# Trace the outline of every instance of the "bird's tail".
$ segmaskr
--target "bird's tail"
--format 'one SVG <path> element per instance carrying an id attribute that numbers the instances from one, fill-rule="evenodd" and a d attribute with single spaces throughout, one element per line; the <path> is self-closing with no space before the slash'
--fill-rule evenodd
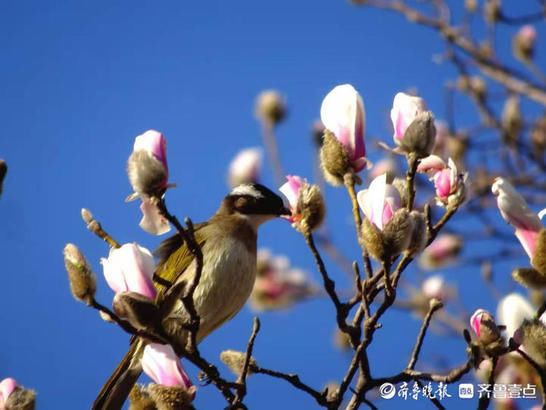
<path id="1" fill-rule="evenodd" d="M 139 337 L 133 341 L 128 352 L 123 358 L 113 373 L 104 385 L 93 403 L 92 410 L 116 410 L 121 409 L 131 390 L 142 372 L 141 359 L 144 350 L 145 344 Z"/>

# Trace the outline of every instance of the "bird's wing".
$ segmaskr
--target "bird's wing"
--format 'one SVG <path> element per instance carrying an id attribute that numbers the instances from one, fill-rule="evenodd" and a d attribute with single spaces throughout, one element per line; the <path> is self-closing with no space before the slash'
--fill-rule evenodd
<path id="1" fill-rule="evenodd" d="M 154 275 L 155 286 L 161 291 L 165 288 L 165 283 L 168 282 L 172 284 L 176 283 L 186 270 L 193 260 L 194 256 L 189 250 L 186 244 L 182 240 L 179 233 L 167 239 L 161 243 L 154 253 L 159 260 Z M 205 238 L 203 227 L 207 226 L 207 222 L 195 225 L 194 232 L 196 241 L 201 248 L 204 246 Z M 192 280 L 189 276 L 187 280 Z"/>

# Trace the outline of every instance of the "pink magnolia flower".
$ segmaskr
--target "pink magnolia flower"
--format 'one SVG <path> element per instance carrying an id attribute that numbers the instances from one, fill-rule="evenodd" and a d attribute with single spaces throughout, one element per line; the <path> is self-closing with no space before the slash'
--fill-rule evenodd
<path id="1" fill-rule="evenodd" d="M 461 238 L 457 235 L 445 233 L 438 236 L 423 252 L 419 261 L 421 266 L 428 269 L 433 269 L 451 262 L 461 250 L 463 243 Z"/>
<path id="2" fill-rule="evenodd" d="M 452 159 L 449 158 L 447 167 L 442 170 L 435 173 L 433 178 L 436 191 L 437 201 L 439 205 L 447 205 L 452 195 L 455 195 L 459 193 L 459 188 L 462 188 L 466 182 L 466 174 L 459 174 L 456 166 Z"/>
<path id="3" fill-rule="evenodd" d="M 545 213 L 546 209 L 542 211 L 537 215 L 529 207 L 523 198 L 508 181 L 500 177 L 495 179 L 495 181 L 492 186 L 492 192 L 497 198 L 497 205 L 502 216 L 515 230 L 515 234 L 530 258 L 533 258 L 538 234 L 543 227 L 541 220 Z"/>
<path id="4" fill-rule="evenodd" d="M 161 344 L 153 343 L 147 345 L 144 350 L 142 361 L 143 371 L 158 384 L 174 387 L 181 387 L 190 393 L 193 399 L 196 389 L 185 372 L 179 359 L 171 346 Z"/>
<path id="5" fill-rule="evenodd" d="M 273 257 L 267 250 L 261 249 L 258 253 L 258 273 L 250 300 L 251 305 L 254 309 L 259 311 L 267 309 L 279 309 L 284 308 L 316 292 L 316 287 L 311 284 L 306 273 L 301 270 L 297 269 L 291 267 L 288 258 L 281 256 Z"/>
<path id="6" fill-rule="evenodd" d="M 290 217 L 282 216 L 286 219 L 293 223 L 298 221 L 301 219 L 301 215 L 299 215 L 297 210 L 298 206 L 298 199 L 300 190 L 305 183 L 307 183 L 306 179 L 302 178 L 298 176 L 287 175 L 286 177 L 288 181 L 279 188 L 281 192 L 288 200 L 292 216 Z"/>
<path id="7" fill-rule="evenodd" d="M 6 402 L 11 394 L 15 389 L 18 386 L 16 382 L 13 378 L 6 378 L 0 382 L 0 410 L 4 410 Z"/>
<path id="8" fill-rule="evenodd" d="M 127 202 L 141 197 L 142 201 L 141 209 L 143 213 L 143 217 L 139 224 L 140 227 L 151 234 L 160 235 L 170 231 L 170 226 L 168 222 L 160 213 L 156 205 L 150 197 L 155 195 L 159 195 L 172 185 L 167 184 L 168 178 L 168 167 L 166 157 L 166 141 L 164 137 L 160 132 L 153 130 L 149 130 L 135 138 L 133 150 L 128 162 L 128 171 L 131 184 L 135 193 L 128 197 Z"/>
<path id="9" fill-rule="evenodd" d="M 109 257 L 101 259 L 105 278 L 112 290 L 117 293 L 130 291 L 139 293 L 151 299 L 155 299 L 156 293 L 152 278 L 155 268 L 153 257 L 149 250 L 140 246 L 135 243 L 130 243 L 124 245 L 117 249 L 111 249 Z"/>
<path id="10" fill-rule="evenodd" d="M 254 183 L 258 182 L 259 177 L 262 164 L 262 150 L 259 148 L 247 148 L 239 152 L 231 162 L 229 166 L 228 176 L 228 180 L 231 186 L 234 187 L 244 183 Z"/>
<path id="11" fill-rule="evenodd" d="M 421 98 L 400 92 L 395 95 L 391 112 L 391 120 L 393 124 L 394 131 L 394 135 L 393 137 L 395 141 L 403 139 L 406 130 L 419 113 L 427 111 L 427 107 L 425 101 Z"/>
<path id="12" fill-rule="evenodd" d="M 401 207 L 401 202 L 400 195 L 395 187 L 387 183 L 387 175 L 386 173 L 375 178 L 370 184 L 368 189 L 359 191 L 357 195 L 358 204 L 370 222 L 376 226 L 381 232 L 396 211 Z"/>
<path id="13" fill-rule="evenodd" d="M 361 97 L 351 84 L 347 84 L 337 86 L 324 98 L 321 108 L 321 120 L 325 127 L 334 134 L 337 139 L 343 146 L 346 150 L 350 161 L 355 172 L 358 172 L 365 168 L 369 163 L 366 158 L 366 154 L 364 137 L 365 133 L 365 116 L 364 105 Z"/>

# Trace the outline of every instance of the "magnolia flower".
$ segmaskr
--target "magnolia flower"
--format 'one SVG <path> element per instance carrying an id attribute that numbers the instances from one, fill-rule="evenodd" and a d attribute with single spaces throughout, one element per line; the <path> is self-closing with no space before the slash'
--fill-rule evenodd
<path id="1" fill-rule="evenodd" d="M 254 183 L 258 182 L 260 172 L 262 165 L 262 158 L 263 154 L 261 148 L 247 148 L 239 152 L 231 162 L 229 166 L 228 177 L 229 184 L 233 187 L 246 183 Z"/>
<path id="2" fill-rule="evenodd" d="M 256 310 L 281 309 L 289 306 L 317 292 L 316 287 L 310 282 L 306 273 L 300 269 L 291 268 L 288 258 L 281 256 L 273 257 L 266 249 L 261 249 L 258 253 L 258 272 L 254 287 L 250 299 L 252 307 Z"/>
<path id="3" fill-rule="evenodd" d="M 373 180 L 374 179 L 379 176 L 386 173 L 388 175 L 396 175 L 398 172 L 398 165 L 396 160 L 391 154 L 386 158 L 381 160 L 375 164 L 370 170 L 368 174 L 369 178 Z"/>
<path id="4" fill-rule="evenodd" d="M 325 205 L 320 190 L 317 185 L 311 185 L 307 183 L 307 180 L 298 176 L 286 175 L 288 181 L 279 188 L 282 194 L 285 195 L 289 203 L 290 209 L 292 214 L 288 217 L 282 216 L 291 222 L 295 228 L 302 232 L 313 231 L 321 225 L 324 219 L 325 213 Z"/>
<path id="5" fill-rule="evenodd" d="M 420 113 L 428 111 L 425 101 L 421 98 L 400 92 L 395 95 L 391 112 L 391 120 L 393 125 L 395 142 L 404 138 L 406 130 L 409 126 Z"/>
<path id="6" fill-rule="evenodd" d="M 429 269 L 433 269 L 452 262 L 461 250 L 463 243 L 461 237 L 453 234 L 444 234 L 440 234 L 423 252 L 418 263 L 424 268 Z"/>
<path id="7" fill-rule="evenodd" d="M 321 108 L 321 120 L 325 127 L 332 133 L 345 149 L 354 172 L 358 172 L 365 168 L 368 163 L 366 156 L 364 137 L 365 131 L 365 116 L 364 105 L 361 97 L 351 84 L 347 84 L 337 86 L 324 98 Z"/>
<path id="8" fill-rule="evenodd" d="M 514 188 L 509 182 L 502 178 L 498 177 L 492 185 L 492 192 L 497 198 L 497 205 L 502 216 L 508 223 L 514 227 L 516 236 L 531 259 L 533 258 L 537 241 L 537 237 L 543 226 L 541 219 L 546 213 L 546 208 L 537 215 L 529 207 L 523 198 Z"/>
<path id="9" fill-rule="evenodd" d="M 185 372 L 179 359 L 170 345 L 153 343 L 146 345 L 142 358 L 142 367 L 144 372 L 158 384 L 165 386 L 178 387 L 185 389 L 193 398 L 196 390 L 189 378 Z"/>
<path id="10" fill-rule="evenodd" d="M 155 299 L 156 291 L 152 280 L 155 267 L 153 257 L 149 250 L 140 246 L 135 243 L 130 243 L 124 245 L 119 248 L 110 250 L 109 258 L 101 258 L 105 278 L 108 284 L 114 292 L 137 292 L 151 299 Z"/>
<path id="11" fill-rule="evenodd" d="M 512 337 L 517 329 L 518 329 L 525 319 L 531 319 L 534 314 L 534 309 L 528 301 L 522 296 L 516 293 L 512 293 L 502 298 L 497 307 L 497 315 L 498 323 L 506 326 L 506 334 L 508 337 Z"/>
<path id="12" fill-rule="evenodd" d="M 370 184 L 368 189 L 359 191 L 357 195 L 358 204 L 370 222 L 378 229 L 382 231 L 393 215 L 401 206 L 401 199 L 398 190 L 393 186 L 387 183 L 387 175 L 386 173 L 375 178 Z"/>
<path id="13" fill-rule="evenodd" d="M 128 169 L 129 179 L 135 192 L 126 199 L 130 201 L 140 197 L 142 201 L 141 209 L 143 213 L 143 217 L 139 224 L 144 230 L 152 234 L 159 235 L 166 233 L 170 230 L 170 226 L 167 221 L 160 213 L 152 198 L 160 198 L 168 187 L 172 186 L 167 183 L 168 177 L 168 169 L 166 157 L 166 141 L 162 134 L 157 131 L 150 130 L 136 137 L 132 153 L 128 161 Z"/>
<path id="14" fill-rule="evenodd" d="M 455 164 L 450 157 L 448 163 L 448 167 L 435 173 L 433 178 L 436 191 L 437 201 L 439 205 L 449 205 L 453 200 L 459 203 L 464 199 L 467 174 L 459 174 Z"/>
<path id="15" fill-rule="evenodd" d="M 428 278 L 422 283 L 421 288 L 422 292 L 427 298 L 431 299 L 433 298 L 444 301 L 447 297 L 449 292 L 447 292 L 446 285 L 444 279 L 441 275 L 435 275 Z"/>
<path id="16" fill-rule="evenodd" d="M 8 399 L 8 398 L 11 394 L 18 386 L 16 382 L 13 378 L 6 378 L 0 382 L 0 409 L 3 410 L 5 409 L 5 405 Z"/>
<path id="17" fill-rule="evenodd" d="M 502 345 L 502 340 L 500 332 L 492 315 L 483 309 L 477 309 L 470 319 L 470 324 L 478 338 L 478 339 L 484 346 L 489 353 L 498 352 Z"/>

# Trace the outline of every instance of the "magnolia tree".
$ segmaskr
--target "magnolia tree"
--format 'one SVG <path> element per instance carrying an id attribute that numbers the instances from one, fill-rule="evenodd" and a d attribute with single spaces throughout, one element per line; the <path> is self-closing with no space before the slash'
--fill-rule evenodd
<path id="1" fill-rule="evenodd" d="M 514 54 L 529 70 L 525 74 L 496 59 L 493 38 L 499 26 L 520 24 L 543 19 L 543 10 L 529 16 L 508 16 L 496 0 L 487 1 L 481 9 L 476 1 L 465 1 L 466 17 L 458 26 L 452 22 L 444 0 L 420 3 L 414 8 L 402 1 L 368 0 L 354 3 L 392 10 L 443 35 L 446 45 L 445 61 L 454 63 L 460 77 L 446 84 L 450 101 L 458 94 L 469 96 L 480 116 L 478 125 L 459 130 L 453 117 L 446 123 L 437 120 L 421 97 L 402 91 L 393 96 L 391 112 L 393 143 L 372 146 L 365 136 L 365 109 L 362 95 L 350 84 L 337 85 L 323 98 L 319 122 L 312 127 L 321 173 L 312 184 L 305 176 L 285 175 L 274 131 L 287 112 L 283 95 L 267 90 L 257 98 L 256 115 L 263 127 L 264 145 L 280 190 L 292 214 L 285 217 L 304 238 L 323 283 L 316 285 L 305 271 L 291 267 L 288 257 L 258 250 L 257 274 L 249 305 L 256 311 L 284 309 L 309 298 L 327 296 L 338 331 L 337 342 L 352 354 L 343 377 L 325 387 L 306 384 L 306 374 L 292 374 L 260 366 L 260 357 L 253 357 L 254 344 L 259 342 L 260 323 L 257 317 L 245 351 L 224 350 L 219 357 L 236 375 L 222 374 L 215 365 L 217 358 L 201 356 L 197 342 L 200 319 L 193 300 L 206 261 L 190 218 L 181 223 L 167 208 L 166 200 L 175 184 L 169 182 L 166 138 L 154 129 L 137 136 L 128 163 L 128 177 L 134 192 L 127 200 L 139 200 L 142 213 L 141 228 L 152 235 L 163 235 L 173 228 L 181 246 L 185 245 L 195 262 L 196 275 L 189 282 L 171 283 L 157 271 L 153 253 L 136 243 L 119 244 L 85 208 L 81 212 L 88 229 L 109 244 L 109 257 L 101 259 L 105 282 L 116 293 L 111 302 L 101 303 L 95 297 L 98 281 L 82 252 L 72 243 L 64 248 L 65 264 L 73 297 L 98 311 L 104 320 L 145 341 L 142 357 L 142 371 L 154 381 L 146 386 L 135 384 L 128 397 L 131 409 L 191 409 L 195 395 L 206 394 L 211 387 L 197 389 L 182 365 L 188 360 L 201 370 L 200 381 L 215 386 L 226 400 L 217 407 L 244 408 L 248 377 L 256 373 L 279 379 L 312 398 L 318 407 L 357 409 L 363 404 L 376 409 L 377 392 L 385 398 L 394 395 L 396 386 L 426 396 L 435 407 L 442 408 L 441 396 L 446 386 L 470 374 L 490 389 L 497 383 L 521 388 L 518 394 L 480 394 L 475 405 L 487 409 L 493 396 L 500 408 L 516 408 L 521 389 L 539 386 L 535 404 L 546 402 L 546 306 L 543 290 L 546 286 L 546 230 L 541 220 L 546 211 L 534 212 L 546 203 L 545 188 L 546 117 L 527 118 L 520 108 L 520 98 L 544 108 L 546 104 L 546 89 L 533 79 L 544 80 L 533 61 L 536 33 L 531 25 L 522 26 L 513 39 Z M 528 257 L 528 263 L 510 273 L 516 283 L 529 291 L 529 300 L 517 293 L 503 295 L 494 314 L 479 307 L 472 315 L 447 313 L 443 307 L 456 301 L 456 290 L 436 274 L 419 283 L 404 283 L 404 273 L 417 263 L 422 269 L 434 271 L 457 257 L 466 241 L 472 241 L 449 225 L 454 214 L 475 215 L 483 226 L 479 234 L 509 243 L 509 248 L 499 248 L 498 257 Z M 371 373 L 375 359 L 368 350 L 386 312 L 397 305 L 423 318 L 408 362 L 395 374 L 378 376 Z M 415 370 L 431 322 L 439 322 L 456 333 L 466 344 L 467 361 L 444 373 Z M 352 209 L 355 239 L 362 251 L 356 261 L 347 262 L 324 228 L 327 207 L 323 195 L 325 183 L 345 190 Z M 228 180 L 231 186 L 260 182 L 263 156 L 261 148 L 244 148 L 230 163 Z M 33 409 L 35 404 L 35 392 L 8 378 L 0 382 L 0 409 Z M 321 254 L 326 253 L 353 277 L 354 288 L 347 292 L 338 288 Z M 483 279 L 493 286 L 490 256 L 468 262 L 468 269 L 476 269 L 476 262 L 482 265 Z M 473 26 L 481 22 L 489 28 L 489 38 L 480 44 L 471 36 Z M 480 161 L 475 151 L 503 153 L 496 165 Z M 505 97 L 503 109 L 489 99 L 491 87 L 497 87 Z M 502 217 L 513 229 L 514 236 L 504 234 L 498 227 Z M 370 148 L 379 150 L 381 159 L 373 165 L 366 152 Z M 172 312 L 182 306 L 187 315 L 173 324 Z M 488 144 L 480 144 L 472 137 L 488 132 Z M 8 166 L 0 161 L 0 181 L 4 179 Z M 188 332 L 188 340 L 178 340 L 180 327 Z"/>

